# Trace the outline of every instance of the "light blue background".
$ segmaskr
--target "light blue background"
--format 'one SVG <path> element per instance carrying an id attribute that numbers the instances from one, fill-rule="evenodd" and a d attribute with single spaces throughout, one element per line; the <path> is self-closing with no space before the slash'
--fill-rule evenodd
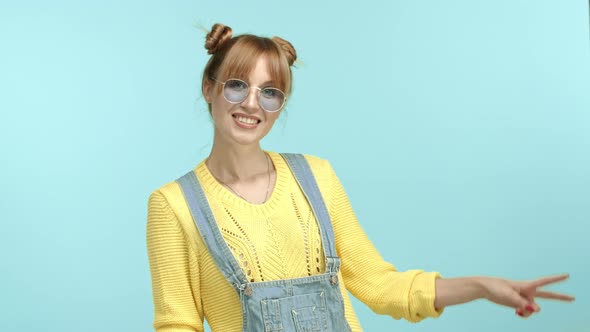
<path id="1" fill-rule="evenodd" d="M 277 151 L 302 152 L 329 159 L 342 180 L 362 225 L 382 255 L 401 270 L 417 268 L 440 271 L 447 277 L 484 274 L 523 279 L 570 271 L 571 280 L 551 288 L 578 296 L 573 305 L 542 301 L 542 313 L 526 321 L 516 317 L 513 310 L 482 301 L 448 308 L 441 318 L 416 325 L 377 315 L 357 300 L 354 306 L 365 331 L 590 331 L 588 223 L 590 219 L 590 56 L 587 1 L 529 0 L 368 1 L 351 3 L 332 1 L 113 1 L 60 1 L 2 1 L 0 9 L 0 131 L 1 153 L 0 330 L 5 331 L 150 331 L 153 317 L 150 278 L 145 243 L 147 199 L 151 191 L 185 173 L 210 152 L 212 129 L 198 85 L 207 56 L 203 47 L 204 33 L 196 27 L 222 22 L 233 27 L 235 32 L 280 36 L 294 43 L 302 62 L 294 72 L 294 92 L 285 113 L 264 143 L 264 148 Z"/>

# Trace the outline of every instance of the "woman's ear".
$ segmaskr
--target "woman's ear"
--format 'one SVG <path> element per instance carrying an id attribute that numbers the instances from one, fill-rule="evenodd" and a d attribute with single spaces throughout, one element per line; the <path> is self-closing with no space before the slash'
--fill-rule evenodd
<path id="1" fill-rule="evenodd" d="M 205 99 L 208 104 L 211 104 L 212 98 L 212 92 L 211 94 L 212 85 L 210 81 L 211 80 L 206 79 L 203 81 L 202 88 L 202 93 Z"/>

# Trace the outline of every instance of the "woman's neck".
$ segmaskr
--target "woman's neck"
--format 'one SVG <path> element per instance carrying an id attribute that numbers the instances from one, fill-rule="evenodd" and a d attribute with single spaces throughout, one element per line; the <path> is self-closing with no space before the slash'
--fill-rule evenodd
<path id="1" fill-rule="evenodd" d="M 259 145 L 243 146 L 230 145 L 214 142 L 211 152 L 205 163 L 210 171 L 219 179 L 225 183 L 232 183 L 244 181 L 249 181 L 261 175 L 267 175 L 269 168 L 269 159 Z"/>

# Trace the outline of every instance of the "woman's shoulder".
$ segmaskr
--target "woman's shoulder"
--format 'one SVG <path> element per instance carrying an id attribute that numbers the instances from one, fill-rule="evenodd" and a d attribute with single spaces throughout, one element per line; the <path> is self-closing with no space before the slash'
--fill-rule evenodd
<path id="1" fill-rule="evenodd" d="M 180 185 L 177 181 L 179 177 L 177 179 L 167 182 L 153 190 L 150 194 L 148 202 L 148 210 L 153 217 L 152 220 L 153 223 L 171 222 L 173 220 L 189 237 L 194 238 L 196 233 L 195 233 L 193 221 L 191 214 Z"/>
<path id="2" fill-rule="evenodd" d="M 190 210 L 185 200 L 180 186 L 176 179 L 166 183 L 153 190 L 150 194 L 148 202 L 148 226 L 151 231 L 150 235 L 158 237 L 167 237 L 171 233 L 180 232 L 185 235 L 189 246 L 198 252 L 203 248 L 197 229 L 195 227 Z"/>
<path id="3" fill-rule="evenodd" d="M 315 178 L 320 186 L 330 186 L 335 174 L 330 162 L 327 158 L 319 156 L 313 154 L 301 153 L 295 153 L 303 156 L 307 162 Z M 275 153 L 276 156 L 286 153 Z M 285 163 L 286 166 L 286 160 Z"/>
<path id="4" fill-rule="evenodd" d="M 290 154 L 297 154 L 303 156 L 307 162 L 314 173 L 323 173 L 331 171 L 331 165 L 328 159 L 312 154 L 303 153 L 299 152 L 295 153 L 289 152 L 275 152 L 267 151 L 268 153 L 276 155 L 276 156 Z"/>
<path id="5" fill-rule="evenodd" d="M 181 190 L 178 184 L 174 181 L 171 181 L 155 189 L 150 193 L 149 200 L 149 205 L 152 206 L 152 205 L 167 206 L 174 211 L 183 203 Z"/>
<path id="6" fill-rule="evenodd" d="M 171 207 L 174 211 L 183 210 L 186 206 L 183 193 L 180 185 L 178 181 L 180 178 L 190 172 L 195 172 L 197 168 L 193 168 L 180 176 L 178 176 L 174 179 L 167 182 L 152 190 L 150 194 L 150 201 L 155 200 L 164 202 Z"/>
<path id="7" fill-rule="evenodd" d="M 310 165 L 316 166 L 328 163 L 328 159 L 315 155 L 306 153 L 298 152 L 285 152 L 265 151 L 268 153 L 272 156 L 289 155 L 299 155 L 303 156 Z"/>

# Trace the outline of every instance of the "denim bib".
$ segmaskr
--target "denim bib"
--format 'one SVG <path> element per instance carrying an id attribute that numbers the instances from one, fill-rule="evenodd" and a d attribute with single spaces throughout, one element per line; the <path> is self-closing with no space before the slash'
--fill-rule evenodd
<path id="1" fill-rule="evenodd" d="M 351 331 L 344 314 L 344 304 L 339 287 L 338 272 L 341 264 L 336 252 L 332 226 L 329 214 L 311 170 L 303 155 L 299 154 L 281 154 L 289 166 L 312 209 L 318 223 L 327 267 L 323 274 L 298 278 L 258 282 L 250 282 L 244 273 L 224 240 L 215 220 L 205 195 L 194 172 L 190 172 L 177 180 L 181 187 L 194 221 L 205 244 L 214 261 L 224 276 L 237 292 L 241 303 L 243 319 L 243 332 L 275 331 L 296 332 Z"/>

